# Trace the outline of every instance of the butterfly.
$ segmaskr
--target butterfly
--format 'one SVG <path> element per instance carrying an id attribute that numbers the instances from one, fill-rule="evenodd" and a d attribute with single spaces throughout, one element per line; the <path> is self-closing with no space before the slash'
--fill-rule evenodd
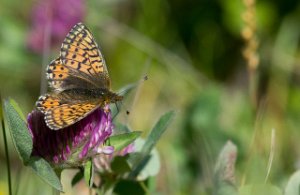
<path id="1" fill-rule="evenodd" d="M 77 23 L 70 31 L 65 38 L 62 44 L 59 57 L 51 62 L 47 67 L 47 76 L 48 82 L 53 91 L 41 96 L 40 96 L 36 103 L 37 109 L 41 111 L 44 115 L 44 119 L 48 127 L 53 130 L 56 130 L 64 128 L 73 124 L 85 117 L 99 107 L 104 107 L 110 103 L 114 103 L 122 100 L 123 97 L 118 95 L 110 90 L 110 80 L 106 64 L 98 46 L 93 36 L 86 26 L 81 23 Z"/>

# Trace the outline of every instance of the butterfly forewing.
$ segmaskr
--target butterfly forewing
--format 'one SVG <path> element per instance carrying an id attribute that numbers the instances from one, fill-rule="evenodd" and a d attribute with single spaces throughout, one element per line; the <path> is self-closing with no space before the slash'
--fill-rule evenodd
<path id="1" fill-rule="evenodd" d="M 62 63 L 66 66 L 78 71 L 87 77 L 93 82 L 96 87 L 109 88 L 110 83 L 106 65 L 98 46 L 93 37 L 87 28 L 83 24 L 79 23 L 79 24 L 75 25 L 66 37 L 62 45 L 61 50 L 60 56 Z"/>
<path id="2" fill-rule="evenodd" d="M 55 91 L 61 92 L 61 91 L 74 88 L 83 88 L 92 89 L 96 87 L 96 85 L 89 74 L 85 74 L 84 72 L 79 72 L 78 70 L 71 68 L 73 67 L 66 66 L 61 62 L 60 58 L 56 58 L 58 59 L 54 60 L 48 65 L 47 70 L 47 77 L 50 87 Z"/>

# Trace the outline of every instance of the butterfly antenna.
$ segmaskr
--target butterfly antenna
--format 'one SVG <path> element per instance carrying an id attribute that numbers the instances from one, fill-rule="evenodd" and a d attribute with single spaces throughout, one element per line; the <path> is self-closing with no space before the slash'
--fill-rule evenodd
<path id="1" fill-rule="evenodd" d="M 117 103 L 118 102 L 114 103 L 116 107 L 116 111 L 117 110 L 113 117 L 112 118 L 113 121 L 120 111 Z"/>
<path id="2" fill-rule="evenodd" d="M 130 91 L 136 88 L 137 88 L 136 93 L 135 93 L 133 102 L 131 106 L 132 109 L 133 107 L 134 104 L 137 100 L 137 94 L 139 94 L 141 84 L 145 82 L 145 81 L 149 79 L 148 75 L 146 74 L 143 74 L 142 78 L 138 81 L 134 83 L 130 84 L 117 93 L 118 95 L 123 96 L 127 95 L 129 92 Z M 120 111 L 118 104 L 119 103 L 120 103 L 121 106 L 119 107 L 125 107 L 126 113 L 126 124 L 128 121 L 128 116 L 129 116 L 131 112 L 130 111 L 131 109 L 127 109 L 123 103 L 123 101 L 119 101 L 119 102 L 115 102 L 116 107 L 117 111 L 114 117 L 113 116 L 113 120 Z M 148 71 L 145 70 L 148 70 L 150 62 L 150 60 L 148 60 L 145 64 L 145 66 L 144 73 Z"/>
<path id="3" fill-rule="evenodd" d="M 134 83 L 129 84 L 127 87 L 118 92 L 118 95 L 124 95 L 122 96 L 126 95 L 127 92 L 132 90 L 133 89 L 137 87 L 149 78 L 148 75 L 144 75 L 143 78 L 142 78 L 138 81 Z"/>
<path id="4" fill-rule="evenodd" d="M 139 96 L 141 92 L 142 84 L 149 79 L 148 74 L 147 76 L 147 72 L 149 72 L 149 70 L 152 60 L 151 58 L 147 58 L 149 59 L 145 62 L 144 69 L 142 75 L 143 75 L 139 81 L 135 84 L 137 88 L 136 93 L 135 91 L 134 97 L 129 110 L 132 110 L 137 101 Z M 129 119 L 129 118 L 130 117 L 126 117 L 126 121 L 125 124 L 127 124 Z M 126 112 L 127 116 L 129 116 L 130 112 L 130 111 L 127 110 Z"/>
<path id="5" fill-rule="evenodd" d="M 129 115 L 130 113 L 130 112 L 125 106 L 123 103 L 123 101 L 118 102 L 120 103 L 121 107 L 124 107 L 126 111 L 126 114 Z"/>
<path id="6" fill-rule="evenodd" d="M 116 107 L 116 112 L 112 118 L 114 120 L 117 115 L 119 114 L 121 109 L 119 108 L 119 104 L 117 103 L 120 103 L 120 107 L 125 107 L 122 101 L 118 101 L 120 102 L 116 102 L 114 103 Z M 126 114 L 129 115 L 130 113 L 130 112 L 127 108 L 126 110 Z"/>

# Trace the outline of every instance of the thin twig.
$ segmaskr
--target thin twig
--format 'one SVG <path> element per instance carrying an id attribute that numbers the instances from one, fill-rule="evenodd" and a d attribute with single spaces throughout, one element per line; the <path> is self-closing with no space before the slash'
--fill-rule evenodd
<path id="1" fill-rule="evenodd" d="M 255 141 L 257 141 L 257 137 L 259 133 L 259 125 L 261 122 L 263 118 L 264 114 L 266 110 L 266 100 L 262 100 L 259 105 L 258 108 L 258 110 L 256 116 L 254 127 L 254 129 L 248 151 L 246 156 L 247 156 L 246 162 L 246 166 L 244 167 L 248 168 L 250 165 L 250 160 L 252 157 L 252 155 L 255 150 Z M 246 181 L 246 175 L 247 169 L 245 172 L 244 170 L 244 174 L 242 177 L 241 181 L 241 185 L 244 185 Z"/>
<path id="2" fill-rule="evenodd" d="M 21 167 L 17 169 L 16 172 L 17 174 L 15 176 L 16 179 L 15 184 L 16 182 L 14 193 L 16 195 L 18 194 L 21 182 L 22 171 L 21 170 L 22 168 Z"/>
<path id="3" fill-rule="evenodd" d="M 51 22 L 51 8 L 49 8 L 46 10 L 49 15 L 48 19 L 45 25 L 44 37 L 43 44 L 43 49 L 42 66 L 41 77 L 40 94 L 42 94 L 46 93 L 47 89 L 47 83 L 45 75 L 46 75 L 46 67 L 49 62 L 50 49 L 51 39 L 51 27 L 52 29 Z"/>
<path id="4" fill-rule="evenodd" d="M 271 135 L 271 139 L 270 152 L 268 164 L 267 168 L 267 172 L 265 180 L 265 184 L 266 183 L 269 177 L 270 171 L 271 171 L 272 163 L 274 158 L 275 150 L 275 129 L 272 129 Z"/>
<path id="5" fill-rule="evenodd" d="M 148 191 L 147 187 L 143 181 L 142 181 L 138 183 L 140 184 L 140 185 L 146 194 L 149 194 L 149 189 Z"/>
<path id="6" fill-rule="evenodd" d="M 245 6 L 245 10 L 242 14 L 242 18 L 244 22 L 244 28 L 243 28 L 241 33 L 243 38 L 245 42 L 245 47 L 243 51 L 243 55 L 247 65 L 249 76 L 249 89 L 250 95 L 252 102 L 255 107 L 258 105 L 257 94 L 257 73 L 256 75 L 257 68 L 259 64 L 259 55 L 257 51 L 259 43 L 257 36 L 256 12 L 256 1 L 254 0 L 243 0 L 243 2 Z"/>
<path id="7" fill-rule="evenodd" d="M 55 195 L 60 195 L 60 193 L 57 189 L 53 188 L 52 189 L 52 194 Z"/>

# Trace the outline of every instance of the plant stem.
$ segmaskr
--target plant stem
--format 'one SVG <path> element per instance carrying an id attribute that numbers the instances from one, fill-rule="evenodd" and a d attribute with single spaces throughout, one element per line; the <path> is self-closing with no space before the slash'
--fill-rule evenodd
<path id="1" fill-rule="evenodd" d="M 53 188 L 52 191 L 53 189 L 52 194 L 55 195 L 60 195 L 60 191 L 57 190 Z"/>
<path id="2" fill-rule="evenodd" d="M 3 111 L 2 102 L 1 95 L 0 97 L 0 101 L 1 111 L 0 115 L 3 135 L 4 143 L 5 154 L 6 158 L 5 158 L 6 160 L 8 180 L 9 195 L 12 195 L 11 180 L 10 165 L 9 158 L 10 160 L 9 156 L 8 147 L 6 136 L 6 132 L 4 122 L 4 115 Z"/>
<path id="3" fill-rule="evenodd" d="M 147 187 L 144 182 L 139 182 L 140 185 L 146 194 L 149 194 L 149 191 Z"/>
<path id="4" fill-rule="evenodd" d="M 46 69 L 49 59 L 50 54 L 51 34 L 51 28 L 52 28 L 51 24 L 52 16 L 52 12 L 51 8 L 47 7 L 46 14 L 47 12 L 47 20 L 45 26 L 44 38 L 43 42 L 44 46 L 43 49 L 42 66 L 41 77 L 40 94 L 42 94 L 46 93 L 47 89 L 46 73 Z"/>

